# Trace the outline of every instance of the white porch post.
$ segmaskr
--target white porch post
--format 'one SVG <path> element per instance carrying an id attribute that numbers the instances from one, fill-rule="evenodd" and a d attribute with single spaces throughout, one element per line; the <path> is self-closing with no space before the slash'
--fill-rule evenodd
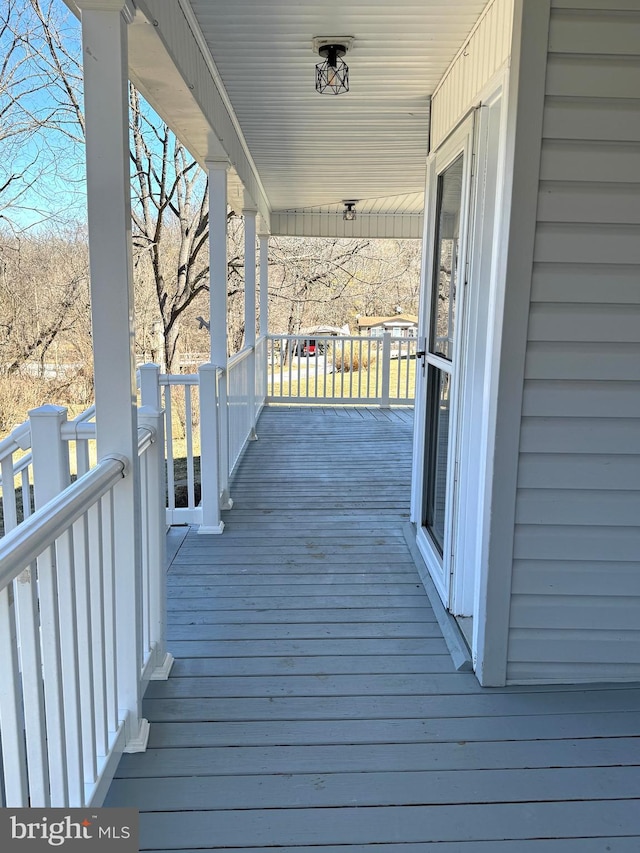
<path id="1" fill-rule="evenodd" d="M 134 7 L 130 0 L 78 0 L 82 22 L 86 135 L 88 218 L 98 458 L 113 454 L 125 455 L 131 466 L 131 473 L 122 484 L 115 510 L 116 620 L 117 639 L 116 657 L 119 712 L 126 723 L 126 752 L 145 750 L 149 727 L 141 712 L 141 559 L 139 469 L 138 458 L 131 248 L 130 188 L 128 144 L 128 75 L 127 24 L 133 20 Z"/>
<path id="2" fill-rule="evenodd" d="M 262 366 L 262 387 L 260 391 L 262 398 L 266 400 L 268 393 L 268 355 L 269 351 L 267 338 L 269 330 L 268 309 L 268 245 L 269 237 L 268 233 L 261 233 L 258 235 L 259 243 L 259 336 L 265 339 L 262 345 L 263 349 L 261 355 L 264 362 Z"/>
<path id="3" fill-rule="evenodd" d="M 268 245 L 269 235 L 265 233 L 259 233 L 259 285 L 260 315 L 259 332 L 261 337 L 268 335 Z"/>
<path id="4" fill-rule="evenodd" d="M 257 211 L 253 209 L 244 209 L 243 213 L 244 219 L 244 261 L 245 297 L 244 313 L 245 325 L 245 347 L 251 347 L 253 351 L 249 360 L 249 371 L 247 403 L 251 412 L 251 428 L 249 440 L 257 440 L 255 429 L 255 415 L 256 405 L 255 401 L 256 375 L 256 238 L 256 219 Z"/>
<path id="5" fill-rule="evenodd" d="M 231 508 L 232 502 L 229 493 L 229 433 L 227 391 L 227 173 L 229 166 L 228 161 L 207 161 L 209 188 L 209 239 L 210 261 L 210 333 L 211 363 L 222 370 L 218 383 L 218 422 L 220 449 L 220 457 L 218 492 L 223 510 Z"/>

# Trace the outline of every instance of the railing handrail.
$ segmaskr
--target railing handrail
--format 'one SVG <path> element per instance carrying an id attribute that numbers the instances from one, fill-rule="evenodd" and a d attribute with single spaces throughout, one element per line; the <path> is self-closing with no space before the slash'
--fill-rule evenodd
<path id="1" fill-rule="evenodd" d="M 96 408 L 95 404 L 93 404 L 90 406 L 71 420 L 71 423 L 81 423 L 89 421 L 91 418 L 95 417 L 96 412 Z"/>
<path id="2" fill-rule="evenodd" d="M 137 429 L 138 435 L 138 455 L 142 456 L 155 441 L 155 435 L 154 430 L 149 427 L 142 426 Z"/>
<path id="3" fill-rule="evenodd" d="M 253 346 L 245 347 L 236 354 L 229 358 L 227 364 L 227 371 L 229 371 L 247 358 L 253 353 L 255 348 Z"/>
<path id="4" fill-rule="evenodd" d="M 29 421 L 26 421 L 15 427 L 10 434 L 0 441 L 0 460 L 5 458 L 20 450 L 27 450 L 30 446 L 30 426 Z M 27 443 L 24 441 L 28 437 Z"/>
<path id="5" fill-rule="evenodd" d="M 199 379 L 198 374 L 159 374 L 158 381 L 161 386 L 174 385 L 199 385 Z"/>
<path id="6" fill-rule="evenodd" d="M 341 335 L 319 334 L 306 333 L 290 334 L 269 333 L 266 337 L 270 340 L 297 340 L 334 341 L 352 341 L 381 340 L 383 336 L 347 335 Z"/>
<path id="7" fill-rule="evenodd" d="M 116 482 L 127 475 L 129 464 L 125 457 L 109 456 L 104 458 L 92 469 L 39 509 L 0 539 L 0 590 L 10 583 L 47 548 L 94 504 L 107 493 Z"/>
<path id="8" fill-rule="evenodd" d="M 72 420 L 63 423 L 61 429 L 61 436 L 62 440 L 70 441 L 85 440 L 92 440 L 96 438 L 97 425 L 93 422 Z"/>
<path id="9" fill-rule="evenodd" d="M 266 337 L 271 341 L 306 341 L 310 340 L 317 341 L 379 341 L 381 344 L 384 339 L 384 335 L 315 335 L 304 332 L 296 335 L 280 334 L 270 332 Z M 384 333 L 389 335 L 392 343 L 411 341 L 415 341 L 418 339 L 412 336 L 395 335 L 388 331 Z"/>

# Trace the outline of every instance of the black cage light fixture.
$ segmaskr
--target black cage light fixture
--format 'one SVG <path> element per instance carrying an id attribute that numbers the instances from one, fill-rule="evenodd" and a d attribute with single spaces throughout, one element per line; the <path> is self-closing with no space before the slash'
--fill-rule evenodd
<path id="1" fill-rule="evenodd" d="M 316 64 L 315 87 L 317 92 L 323 94 L 340 94 L 349 91 L 349 69 L 342 57 L 347 53 L 353 41 L 353 37 L 335 37 L 331 38 L 315 37 L 313 41 L 314 50 L 325 60 L 320 63 Z"/>
<path id="2" fill-rule="evenodd" d="M 357 216 L 356 212 L 356 208 L 357 200 L 344 200 L 343 203 L 344 204 L 343 219 L 346 221 L 355 221 Z"/>

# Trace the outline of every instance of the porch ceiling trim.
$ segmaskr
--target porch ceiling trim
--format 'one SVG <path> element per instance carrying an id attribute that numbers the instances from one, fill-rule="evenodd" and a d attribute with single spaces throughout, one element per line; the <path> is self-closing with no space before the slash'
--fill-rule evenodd
<path id="1" fill-rule="evenodd" d="M 423 220 L 422 213 L 403 214 L 381 213 L 358 213 L 355 221 L 344 221 L 342 213 L 301 211 L 274 211 L 271 215 L 271 233 L 276 236 L 355 238 L 367 238 L 418 239 L 422 238 Z"/>

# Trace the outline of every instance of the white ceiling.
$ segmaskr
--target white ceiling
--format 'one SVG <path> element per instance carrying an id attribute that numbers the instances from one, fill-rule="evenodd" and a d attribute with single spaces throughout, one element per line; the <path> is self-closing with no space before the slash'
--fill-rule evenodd
<path id="1" fill-rule="evenodd" d="M 272 210 L 339 209 L 342 199 L 359 199 L 358 211 L 413 213 L 422 209 L 425 166 L 428 142 L 429 97 L 486 5 L 486 0 L 327 0 L 182 0 L 193 26 L 199 27 L 221 77 L 265 189 Z M 354 36 L 353 46 L 345 58 L 349 66 L 351 92 L 337 96 L 316 94 L 314 87 L 315 63 L 321 60 L 312 50 L 312 37 Z"/>

